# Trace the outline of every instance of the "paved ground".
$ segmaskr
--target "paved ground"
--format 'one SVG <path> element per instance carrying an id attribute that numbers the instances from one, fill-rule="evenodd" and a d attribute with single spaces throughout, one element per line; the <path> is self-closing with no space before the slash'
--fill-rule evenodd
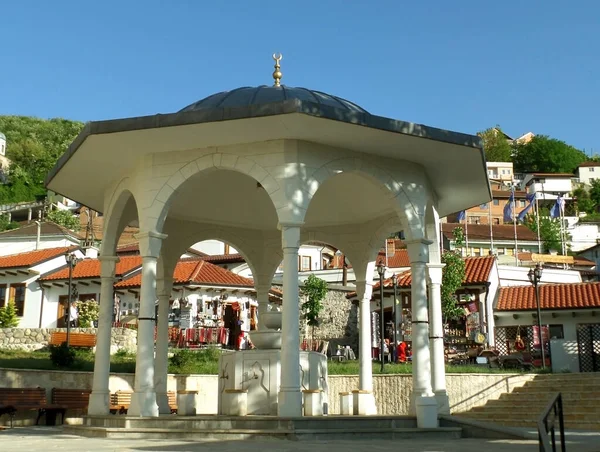
<path id="1" fill-rule="evenodd" d="M 225 452 L 293 452 L 297 451 L 358 452 L 366 451 L 373 452 L 388 452 L 396 450 L 407 452 L 515 452 L 538 451 L 537 441 L 467 439 L 444 441 L 404 441 L 399 448 L 398 442 L 386 441 L 340 441 L 332 442 L 254 441 L 235 441 L 201 442 L 162 440 L 122 440 L 87 438 L 63 434 L 60 427 L 19 427 L 0 431 L 0 450 L 47 451 L 59 450 L 68 452 L 143 451 L 204 452 L 212 451 Z M 569 433 L 567 450 L 577 452 L 600 452 L 600 434 Z"/>

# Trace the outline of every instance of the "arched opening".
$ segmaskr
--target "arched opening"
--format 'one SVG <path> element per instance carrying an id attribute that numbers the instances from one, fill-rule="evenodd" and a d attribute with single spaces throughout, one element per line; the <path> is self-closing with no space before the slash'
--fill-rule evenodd
<path id="1" fill-rule="evenodd" d="M 104 214 L 104 227 L 101 248 L 101 254 L 107 256 L 112 256 L 116 254 L 116 250 L 120 239 L 124 233 L 128 228 L 132 229 L 128 233 L 133 240 L 133 232 L 138 225 L 138 207 L 134 196 L 129 190 L 125 189 L 118 194 L 116 199 L 111 205 L 110 210 Z"/>

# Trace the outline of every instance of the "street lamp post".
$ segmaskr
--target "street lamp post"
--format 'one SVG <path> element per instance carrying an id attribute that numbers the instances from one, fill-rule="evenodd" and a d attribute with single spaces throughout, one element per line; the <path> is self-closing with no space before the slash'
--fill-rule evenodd
<path id="1" fill-rule="evenodd" d="M 67 252 L 65 256 L 69 271 L 68 284 L 68 292 L 67 315 L 67 333 L 66 338 L 67 348 L 70 344 L 70 333 L 71 317 L 70 312 L 72 300 L 72 279 L 73 269 L 79 260 L 71 253 Z"/>
<path id="2" fill-rule="evenodd" d="M 381 370 L 382 374 L 384 370 L 384 364 L 385 360 L 384 353 L 384 330 L 385 326 L 384 319 L 384 277 L 386 268 L 382 261 L 380 261 L 377 267 L 377 271 L 379 275 L 380 283 L 380 346 L 381 366 Z"/>
<path id="3" fill-rule="evenodd" d="M 540 347 L 541 351 L 542 365 L 542 369 L 545 369 L 545 348 L 543 340 L 542 326 L 541 313 L 540 298 L 539 293 L 539 283 L 541 279 L 542 275 L 542 265 L 538 262 L 535 268 L 530 269 L 528 273 L 528 277 L 534 288 L 536 301 L 537 310 L 538 332 Z"/>

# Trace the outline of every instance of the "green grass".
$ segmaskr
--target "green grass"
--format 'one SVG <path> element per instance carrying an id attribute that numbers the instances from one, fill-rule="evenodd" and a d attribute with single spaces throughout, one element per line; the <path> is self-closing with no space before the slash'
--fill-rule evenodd
<path id="1" fill-rule="evenodd" d="M 54 366 L 50 360 L 50 354 L 46 351 L 32 351 L 0 350 L 0 368 L 8 368 L 46 370 L 67 370 L 92 372 L 94 365 L 94 355 L 91 351 L 78 349 L 76 355 L 75 365 L 67 369 L 62 369 Z M 218 375 L 218 367 L 219 349 L 208 348 L 201 350 L 176 350 L 169 360 L 169 373 L 178 374 Z M 135 354 L 120 351 L 111 356 L 111 372 L 118 373 L 135 373 Z M 446 366 L 446 373 L 517 373 L 521 371 L 514 369 L 491 369 L 485 366 L 466 365 L 462 366 Z M 328 375 L 359 375 L 359 361 L 352 361 L 340 362 L 328 361 Z M 382 373 L 379 362 L 373 362 L 373 374 L 412 374 L 412 364 L 386 364 Z M 540 370 L 532 370 L 530 373 L 540 373 L 549 372 Z"/>

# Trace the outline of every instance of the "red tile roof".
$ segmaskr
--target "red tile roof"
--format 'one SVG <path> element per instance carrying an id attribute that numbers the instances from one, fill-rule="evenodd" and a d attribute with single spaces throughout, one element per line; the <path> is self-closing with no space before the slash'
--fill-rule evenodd
<path id="1" fill-rule="evenodd" d="M 69 250 L 73 251 L 79 248 L 75 247 L 60 247 L 58 248 L 51 248 L 16 254 L 0 257 L 0 269 L 31 267 L 66 253 Z"/>
<path id="2" fill-rule="evenodd" d="M 72 276 L 74 279 L 95 278 L 101 278 L 101 265 L 99 259 L 85 259 L 81 261 L 74 267 Z M 142 265 L 142 261 L 140 256 L 121 256 L 119 261 L 116 265 L 116 276 L 121 276 Z M 41 281 L 48 280 L 66 280 L 69 276 L 68 268 L 63 268 L 54 272 L 47 274 L 40 278 Z"/>
<path id="3" fill-rule="evenodd" d="M 580 167 L 600 167 L 600 162 L 594 161 L 587 161 L 577 166 Z"/>
<path id="4" fill-rule="evenodd" d="M 489 281 L 490 274 L 496 257 L 490 256 L 486 256 L 484 257 L 471 257 L 465 258 L 465 275 L 462 285 L 472 285 L 483 284 Z M 397 274 L 397 284 L 399 288 L 410 288 L 412 281 L 411 270 Z M 384 288 L 393 288 L 392 278 L 384 279 Z M 375 290 L 380 287 L 379 281 L 373 285 L 373 292 L 376 296 Z M 351 298 L 356 296 L 356 292 L 348 294 L 347 298 Z"/>
<path id="5" fill-rule="evenodd" d="M 600 308 L 600 282 L 589 282 L 587 283 L 565 284 L 544 284 L 539 286 L 540 294 L 540 303 L 541 309 L 549 310 L 570 309 Z M 505 287 L 500 289 L 496 310 L 501 311 L 536 310 L 537 308 L 534 289 L 532 285 L 521 286 Z"/>
<path id="6" fill-rule="evenodd" d="M 253 288 L 254 284 L 252 279 L 245 278 L 204 260 L 183 260 L 178 262 L 174 272 L 174 284 L 192 284 L 211 285 L 234 286 Z M 141 287 L 141 274 L 139 273 L 116 284 L 114 288 Z"/>
<path id="7" fill-rule="evenodd" d="M 210 255 L 203 256 L 202 259 L 207 262 L 218 264 L 233 263 L 242 263 L 246 261 L 241 254 L 237 253 L 232 254 Z"/>
<path id="8" fill-rule="evenodd" d="M 490 227 L 486 224 L 468 224 L 468 235 L 469 239 L 479 239 L 490 240 Z M 514 228 L 513 224 L 505 224 L 503 225 L 493 225 L 493 236 L 494 240 L 514 240 Z M 525 226 L 521 225 L 517 225 L 517 236 L 518 240 L 527 241 L 537 241 L 537 234 L 532 231 Z M 465 230 L 465 225 L 461 223 L 442 223 L 442 232 L 447 239 L 452 240 L 453 238 L 453 231 L 457 226 Z"/>
<path id="9" fill-rule="evenodd" d="M 388 256 L 387 261 L 387 268 L 393 268 L 410 267 L 410 261 L 407 249 L 396 249 L 394 255 Z M 377 263 L 381 259 L 385 260 L 385 250 L 381 250 L 378 256 Z"/>

